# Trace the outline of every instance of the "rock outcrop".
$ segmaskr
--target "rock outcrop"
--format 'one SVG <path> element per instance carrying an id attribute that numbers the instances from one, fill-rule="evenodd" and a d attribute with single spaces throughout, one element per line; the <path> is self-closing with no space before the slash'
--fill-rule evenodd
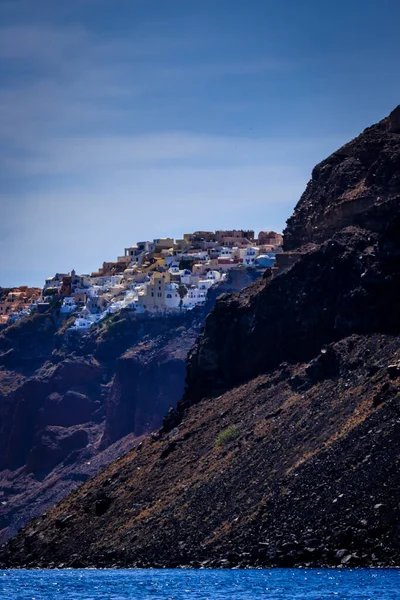
<path id="1" fill-rule="evenodd" d="M 366 131 L 314 169 L 313 178 L 288 223 L 284 243 L 296 256 L 242 291 L 219 299 L 189 355 L 187 385 L 182 399 L 164 421 L 163 427 L 80 487 L 45 516 L 34 520 L 5 547 L 0 560 L 4 566 L 54 567 L 63 566 L 209 566 L 392 566 L 400 564 L 399 528 L 400 374 L 400 230 L 399 161 L 400 134 L 397 130 L 398 108 L 391 116 Z M 133 424 L 137 417 L 125 411 L 124 361 L 144 370 L 139 348 L 125 355 L 118 364 L 109 411 L 111 419 L 120 400 L 122 413 Z"/>
<path id="2" fill-rule="evenodd" d="M 329 238 L 336 232 L 349 225 L 356 225 L 369 230 L 378 231 L 387 224 L 387 218 L 392 212 L 392 204 L 398 204 L 400 193 L 400 109 L 400 105 L 387 118 L 367 129 L 357 138 L 345 145 L 315 167 L 312 173 L 312 178 L 288 222 L 284 235 L 284 250 L 292 250 L 310 243 L 320 243 Z"/>

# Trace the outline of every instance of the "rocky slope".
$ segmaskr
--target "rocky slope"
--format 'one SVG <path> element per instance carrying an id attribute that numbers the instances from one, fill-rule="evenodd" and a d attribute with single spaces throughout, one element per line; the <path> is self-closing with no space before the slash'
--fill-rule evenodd
<path id="1" fill-rule="evenodd" d="M 288 223 L 284 246 L 297 251 L 295 263 L 272 273 L 239 293 L 219 299 L 188 358 L 187 388 L 175 410 L 169 412 L 160 431 L 147 438 L 40 518 L 34 520 L 5 547 L 1 560 L 5 566 L 190 566 L 400 565 L 399 521 L 400 331 L 400 206 L 397 186 L 399 166 L 396 158 L 400 142 L 399 109 L 388 118 L 371 128 L 326 161 L 313 172 L 313 178 Z M 344 201 L 346 219 L 332 217 Z M 136 360 L 137 353 L 130 354 L 122 360 Z M 121 383 L 125 374 L 121 363 Z"/>
<path id="2" fill-rule="evenodd" d="M 77 490 L 44 517 L 35 520 L 9 543 L 1 559 L 8 566 L 198 566 L 262 565 L 269 566 L 363 564 L 399 564 L 398 526 L 399 522 L 398 469 L 400 435 L 399 372 L 400 347 L 398 338 L 381 334 L 366 336 L 351 336 L 330 346 L 310 363 L 282 366 L 212 400 L 204 401 L 191 408 L 180 425 L 167 434 L 152 436 Z M 221 446 L 217 443 L 229 426 L 230 432 Z"/>
<path id="3" fill-rule="evenodd" d="M 221 291 L 243 287 L 252 279 L 246 272 L 238 272 L 218 290 L 213 290 L 205 307 L 163 319 L 136 317 L 129 311 L 118 313 L 102 322 L 83 338 L 65 335 L 66 323 L 61 321 L 55 310 L 36 315 L 6 329 L 0 336 L 0 543 L 4 542 L 32 517 L 41 513 L 137 442 L 143 435 L 159 427 L 163 416 L 181 397 L 184 389 L 186 355 L 196 338 L 207 314 Z"/>

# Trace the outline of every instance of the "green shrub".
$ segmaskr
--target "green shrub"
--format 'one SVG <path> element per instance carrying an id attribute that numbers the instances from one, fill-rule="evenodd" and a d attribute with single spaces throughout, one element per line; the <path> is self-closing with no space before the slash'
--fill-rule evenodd
<path id="1" fill-rule="evenodd" d="M 231 441 L 235 440 L 239 435 L 239 430 L 236 426 L 230 425 L 225 429 L 220 432 L 217 437 L 215 442 L 215 446 L 218 447 L 224 446 Z"/>

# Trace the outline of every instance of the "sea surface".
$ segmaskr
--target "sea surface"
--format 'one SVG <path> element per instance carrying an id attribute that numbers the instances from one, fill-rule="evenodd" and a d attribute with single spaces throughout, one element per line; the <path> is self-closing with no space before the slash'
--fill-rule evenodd
<path id="1" fill-rule="evenodd" d="M 105 570 L 16 570 L 0 571 L 0 600 L 145 600 L 149 599 L 172 600 L 255 600 L 261 598 L 278 600 L 400 600 L 400 571 L 364 569 L 356 570 L 305 569 L 299 570 L 283 569 L 261 570 Z"/>

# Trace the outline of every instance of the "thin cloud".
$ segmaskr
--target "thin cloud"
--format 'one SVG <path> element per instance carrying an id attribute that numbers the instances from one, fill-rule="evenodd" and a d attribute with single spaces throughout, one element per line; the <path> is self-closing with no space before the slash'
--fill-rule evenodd
<path id="1" fill-rule="evenodd" d="M 100 179 L 104 173 L 129 171 L 136 168 L 146 169 L 156 167 L 175 166 L 179 165 L 182 169 L 188 166 L 199 167 L 207 166 L 211 169 L 220 166 L 247 166 L 270 165 L 273 169 L 282 165 L 288 167 L 299 162 L 299 156 L 318 156 L 330 143 L 332 150 L 339 145 L 340 138 L 323 139 L 273 139 L 204 135 L 180 131 L 174 132 L 124 136 L 64 137 L 56 139 L 37 140 L 33 146 L 28 138 L 24 148 L 24 158 L 6 156 L 4 159 L 7 170 L 16 174 L 23 171 L 25 175 L 95 175 Z"/>
<path id="2" fill-rule="evenodd" d="M 131 127 L 134 120 L 141 124 L 145 118 L 151 123 L 151 114 L 146 101 L 164 93 L 167 79 L 177 98 L 184 92 L 191 78 L 197 82 L 203 78 L 217 79 L 222 76 L 245 76 L 281 68 L 284 64 L 274 59 L 266 59 L 210 64 L 206 62 L 197 64 L 195 69 L 189 69 L 182 61 L 186 50 L 197 43 L 193 40 L 150 36 L 133 40 L 126 38 L 101 38 L 81 26 L 37 25 L 20 24 L 0 28 L 0 60 L 21 70 L 20 79 L 7 82 L 0 93 L 0 161 L 8 176 L 67 173 L 73 175 L 84 170 L 109 169 L 132 168 L 137 163 L 181 160 L 185 162 L 206 158 L 219 160 L 221 156 L 234 157 L 236 161 L 251 154 L 255 158 L 260 146 L 258 142 L 251 143 L 244 140 L 224 140 L 217 137 L 197 136 L 184 132 L 139 136 L 115 135 L 113 131 Z M 242 147 L 240 152 L 231 152 L 234 145 Z M 29 78 L 25 76 L 27 63 L 29 67 Z M 174 58 L 167 59 L 171 51 Z"/>
<path id="3" fill-rule="evenodd" d="M 241 101 L 240 94 L 220 94 L 222 81 L 237 82 L 237 89 L 294 68 L 279 57 L 260 56 L 249 60 L 229 53 L 229 45 L 235 46 L 236 40 L 192 35 L 184 31 L 178 36 L 148 32 L 135 35 L 90 30 L 72 16 L 82 2 L 42 2 L 38 12 L 36 2 L 22 0 L 6 4 L 7 19 L 0 29 L 0 67 L 3 75 L 0 96 L 0 173 L 2 181 L 0 236 L 0 253 L 13 257 L 13 271 L 0 270 L 0 284 L 41 283 L 40 279 L 56 271 L 72 270 L 90 271 L 121 254 L 123 247 L 139 238 L 181 234 L 191 228 L 254 227 L 257 220 L 262 228 L 283 228 L 283 215 L 289 213 L 309 177 L 310 165 L 340 143 L 335 139 L 280 137 L 264 133 L 258 137 L 232 129 L 230 136 L 210 114 L 210 106 L 203 114 L 201 90 L 207 89 L 207 100 L 215 93 L 222 115 L 229 111 L 231 102 L 237 111 Z M 202 113 L 206 124 L 199 134 L 197 115 Z M 182 126 L 180 109 L 187 109 L 190 117 Z M 222 52 L 209 52 L 213 44 Z M 61 23 L 66 11 L 71 18 Z"/>

